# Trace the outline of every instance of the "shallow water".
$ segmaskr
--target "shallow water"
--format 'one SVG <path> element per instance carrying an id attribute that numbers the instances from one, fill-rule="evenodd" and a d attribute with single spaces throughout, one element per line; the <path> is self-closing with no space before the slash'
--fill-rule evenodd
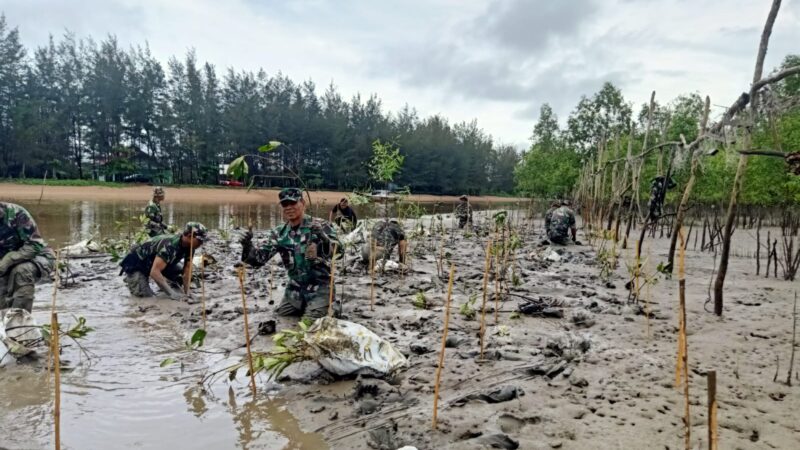
<path id="1" fill-rule="evenodd" d="M 53 245 L 59 246 L 99 236 L 103 237 L 135 234 L 141 227 L 139 216 L 143 214 L 148 199 L 141 202 L 115 202 L 88 200 L 78 201 L 18 201 L 34 216 L 44 238 Z M 232 204 L 203 204 L 180 202 L 167 202 L 162 205 L 162 212 L 166 223 L 182 225 L 191 220 L 199 221 L 211 229 L 228 229 L 240 225 L 245 225 L 251 222 L 256 229 L 262 229 L 274 226 L 282 220 L 280 206 L 276 203 Z M 444 204 L 426 203 L 419 206 L 427 213 L 452 213 L 455 204 Z M 354 208 L 359 218 L 374 217 L 374 211 L 370 204 Z M 327 219 L 330 206 L 318 205 L 306 212 Z M 489 204 L 472 204 L 475 211 L 491 206 Z M 494 204 L 490 207 L 499 208 L 499 204 Z M 515 206 L 511 202 L 506 206 Z"/>
<path id="2" fill-rule="evenodd" d="M 213 449 L 239 448 L 256 449 L 318 449 L 327 447 L 320 436 L 301 432 L 297 421 L 286 411 L 282 402 L 260 392 L 255 403 L 245 382 L 215 383 L 208 392 L 197 383 L 206 368 L 221 360 L 222 356 L 193 353 L 185 357 L 183 369 L 179 363 L 162 369 L 159 363 L 168 356 L 179 355 L 187 337 L 185 327 L 169 315 L 175 304 L 165 300 L 131 299 L 112 272 L 105 272 L 112 283 L 95 282 L 92 287 L 59 291 L 60 319 L 62 323 L 74 323 L 73 315 L 83 315 L 94 329 L 82 344 L 93 354 L 88 361 L 67 338 L 62 356 L 66 370 L 62 373 L 61 434 L 63 448 L 81 449 L 104 448 L 180 449 L 184 448 Z M 46 362 L 17 365 L 0 370 L 0 448 L 46 448 L 53 446 L 53 385 L 43 367 Z M 33 313 L 39 323 L 47 322 L 50 284 L 37 287 L 37 299 Z M 141 313 L 141 309 L 156 304 L 160 311 Z"/>

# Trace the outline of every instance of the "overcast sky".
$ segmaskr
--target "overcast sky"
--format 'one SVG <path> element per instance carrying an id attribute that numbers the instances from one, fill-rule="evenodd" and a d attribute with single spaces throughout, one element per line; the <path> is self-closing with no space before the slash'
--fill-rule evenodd
<path id="1" fill-rule="evenodd" d="M 18 26 L 24 43 L 30 48 L 45 43 L 49 34 L 60 36 L 66 30 L 98 39 L 114 33 L 123 45 L 148 43 L 155 56 L 164 62 L 172 55 L 184 56 L 188 48 L 196 48 L 198 59 L 216 65 L 218 73 L 228 67 L 285 73 L 296 81 L 314 80 L 320 93 L 332 81 L 344 95 L 378 93 L 386 109 L 394 111 L 409 103 L 423 116 L 440 113 L 455 122 L 474 119 L 499 142 L 525 147 L 542 103 L 550 103 L 563 121 L 582 95 L 590 96 L 606 81 L 614 82 L 637 108 L 656 89 L 658 101 L 666 102 L 681 93 L 697 92 L 712 97 L 712 104 L 729 105 L 751 81 L 756 47 L 772 0 L 482 0 L 355 0 L 0 0 L 0 7 L 11 27 Z M 765 68 L 770 71 L 788 53 L 800 53 L 800 0 L 784 0 L 772 37 Z"/>

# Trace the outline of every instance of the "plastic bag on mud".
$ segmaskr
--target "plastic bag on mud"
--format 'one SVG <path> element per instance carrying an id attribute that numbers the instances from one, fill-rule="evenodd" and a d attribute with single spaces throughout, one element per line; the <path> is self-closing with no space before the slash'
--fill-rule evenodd
<path id="1" fill-rule="evenodd" d="M 391 373 L 400 368 L 407 366 L 407 359 L 389 343 L 365 327 L 355 323 L 328 317 L 323 317 L 315 321 L 307 331 L 303 339 L 308 346 L 307 354 L 329 372 L 338 375 L 347 375 L 359 373 L 386 375 Z"/>
<path id="2" fill-rule="evenodd" d="M 25 310 L 17 308 L 10 308 L 0 312 L 0 368 L 15 361 L 15 357 L 23 356 L 33 351 L 25 345 L 28 343 L 36 341 L 42 338 L 41 330 L 31 314 Z"/>
<path id="3" fill-rule="evenodd" d="M 99 243 L 89 239 L 62 248 L 61 251 L 63 257 L 82 256 L 87 255 L 93 253 L 99 253 L 102 249 Z"/>

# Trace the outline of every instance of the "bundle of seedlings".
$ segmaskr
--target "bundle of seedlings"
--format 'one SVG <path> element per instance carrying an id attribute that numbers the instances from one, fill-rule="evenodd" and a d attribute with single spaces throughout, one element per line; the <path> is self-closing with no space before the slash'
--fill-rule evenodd
<path id="1" fill-rule="evenodd" d="M 275 345 L 269 352 L 253 352 L 253 373 L 266 372 L 269 379 L 275 379 L 290 365 L 304 361 L 315 361 L 330 373 L 340 376 L 359 374 L 369 374 L 373 376 L 383 376 L 388 375 L 407 365 L 407 359 L 389 343 L 362 325 L 329 317 L 317 319 L 311 326 L 305 321 L 299 322 L 299 328 L 295 330 L 284 330 L 272 337 Z M 248 367 L 247 360 L 225 369 L 230 380 L 234 380 L 240 368 Z"/>

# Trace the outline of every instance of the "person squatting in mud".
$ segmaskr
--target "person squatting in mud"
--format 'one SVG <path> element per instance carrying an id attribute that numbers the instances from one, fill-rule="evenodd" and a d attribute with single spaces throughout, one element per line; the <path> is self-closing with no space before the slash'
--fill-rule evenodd
<path id="1" fill-rule="evenodd" d="M 361 252 L 362 262 L 368 266 L 370 261 L 389 260 L 396 245 L 398 249 L 399 264 L 406 264 L 406 255 L 407 243 L 405 234 L 397 219 L 381 219 L 373 227 L 371 231 L 371 238 L 374 242 L 375 246 L 375 252 L 374 259 L 370 259 L 370 254 L 372 246 L 370 242 L 367 242 L 362 245 Z"/>
<path id="2" fill-rule="evenodd" d="M 34 284 L 43 278 L 50 278 L 51 274 L 54 269 L 55 257 L 53 252 L 47 245 L 39 233 L 38 228 L 33 218 L 27 210 L 21 206 L 13 203 L 0 202 L 0 310 L 8 308 L 19 308 L 31 312 L 35 293 Z"/>
<path id="3" fill-rule="evenodd" d="M 550 207 L 547 211 L 544 217 L 545 232 L 549 235 L 550 230 L 552 223 L 552 217 L 554 212 L 561 206 L 561 202 L 557 201 L 552 202 Z"/>
<path id="4" fill-rule="evenodd" d="M 155 295 L 150 286 L 149 282 L 151 278 L 163 292 L 173 300 L 186 300 L 190 283 L 191 257 L 190 253 L 203 245 L 207 238 L 207 231 L 205 226 L 198 222 L 188 222 L 182 232 L 171 235 L 164 235 L 153 237 L 139 244 L 134 245 L 120 264 L 121 268 L 120 275 L 125 274 L 125 282 L 131 294 L 137 297 L 150 297 Z M 183 292 L 179 289 L 183 285 Z"/>
<path id="5" fill-rule="evenodd" d="M 349 205 L 347 198 L 343 198 L 331 209 L 329 216 L 329 222 L 334 222 L 341 227 L 347 230 L 354 230 L 357 224 L 357 217 L 355 211 Z"/>
<path id="6" fill-rule="evenodd" d="M 468 222 L 471 226 L 473 222 L 472 214 L 473 212 L 467 196 L 463 195 L 459 197 L 460 203 L 456 207 L 454 213 L 455 216 L 458 220 L 458 225 L 460 229 L 463 229 Z"/>
<path id="7" fill-rule="evenodd" d="M 167 226 L 163 221 L 163 217 L 160 204 L 165 198 L 165 191 L 161 186 L 154 187 L 152 200 L 148 204 L 145 209 L 145 216 L 147 217 L 148 221 L 145 228 L 149 236 L 153 237 L 165 234 L 167 230 Z"/>
<path id="8" fill-rule="evenodd" d="M 276 310 L 277 314 L 283 316 L 302 316 L 314 319 L 327 315 L 330 295 L 330 263 L 335 246 L 337 254 L 342 254 L 342 246 L 338 239 L 336 232 L 329 222 L 305 214 L 306 206 L 299 188 L 285 188 L 279 192 L 279 200 L 286 223 L 269 231 L 266 242 L 257 247 L 252 244 L 253 235 L 251 231 L 246 232 L 241 241 L 242 247 L 242 261 L 256 267 L 264 266 L 275 254 L 279 254 L 288 273 L 289 281 L 281 301 Z M 339 316 L 342 307 L 338 300 L 334 300 L 333 311 L 335 316 Z"/>
<path id="9" fill-rule="evenodd" d="M 546 224 L 548 239 L 553 243 L 560 245 L 565 245 L 569 244 L 570 234 L 573 242 L 577 243 L 576 234 L 577 232 L 575 214 L 569 207 L 569 202 L 563 201 L 561 206 L 550 213 L 549 227 L 546 219 Z"/>

